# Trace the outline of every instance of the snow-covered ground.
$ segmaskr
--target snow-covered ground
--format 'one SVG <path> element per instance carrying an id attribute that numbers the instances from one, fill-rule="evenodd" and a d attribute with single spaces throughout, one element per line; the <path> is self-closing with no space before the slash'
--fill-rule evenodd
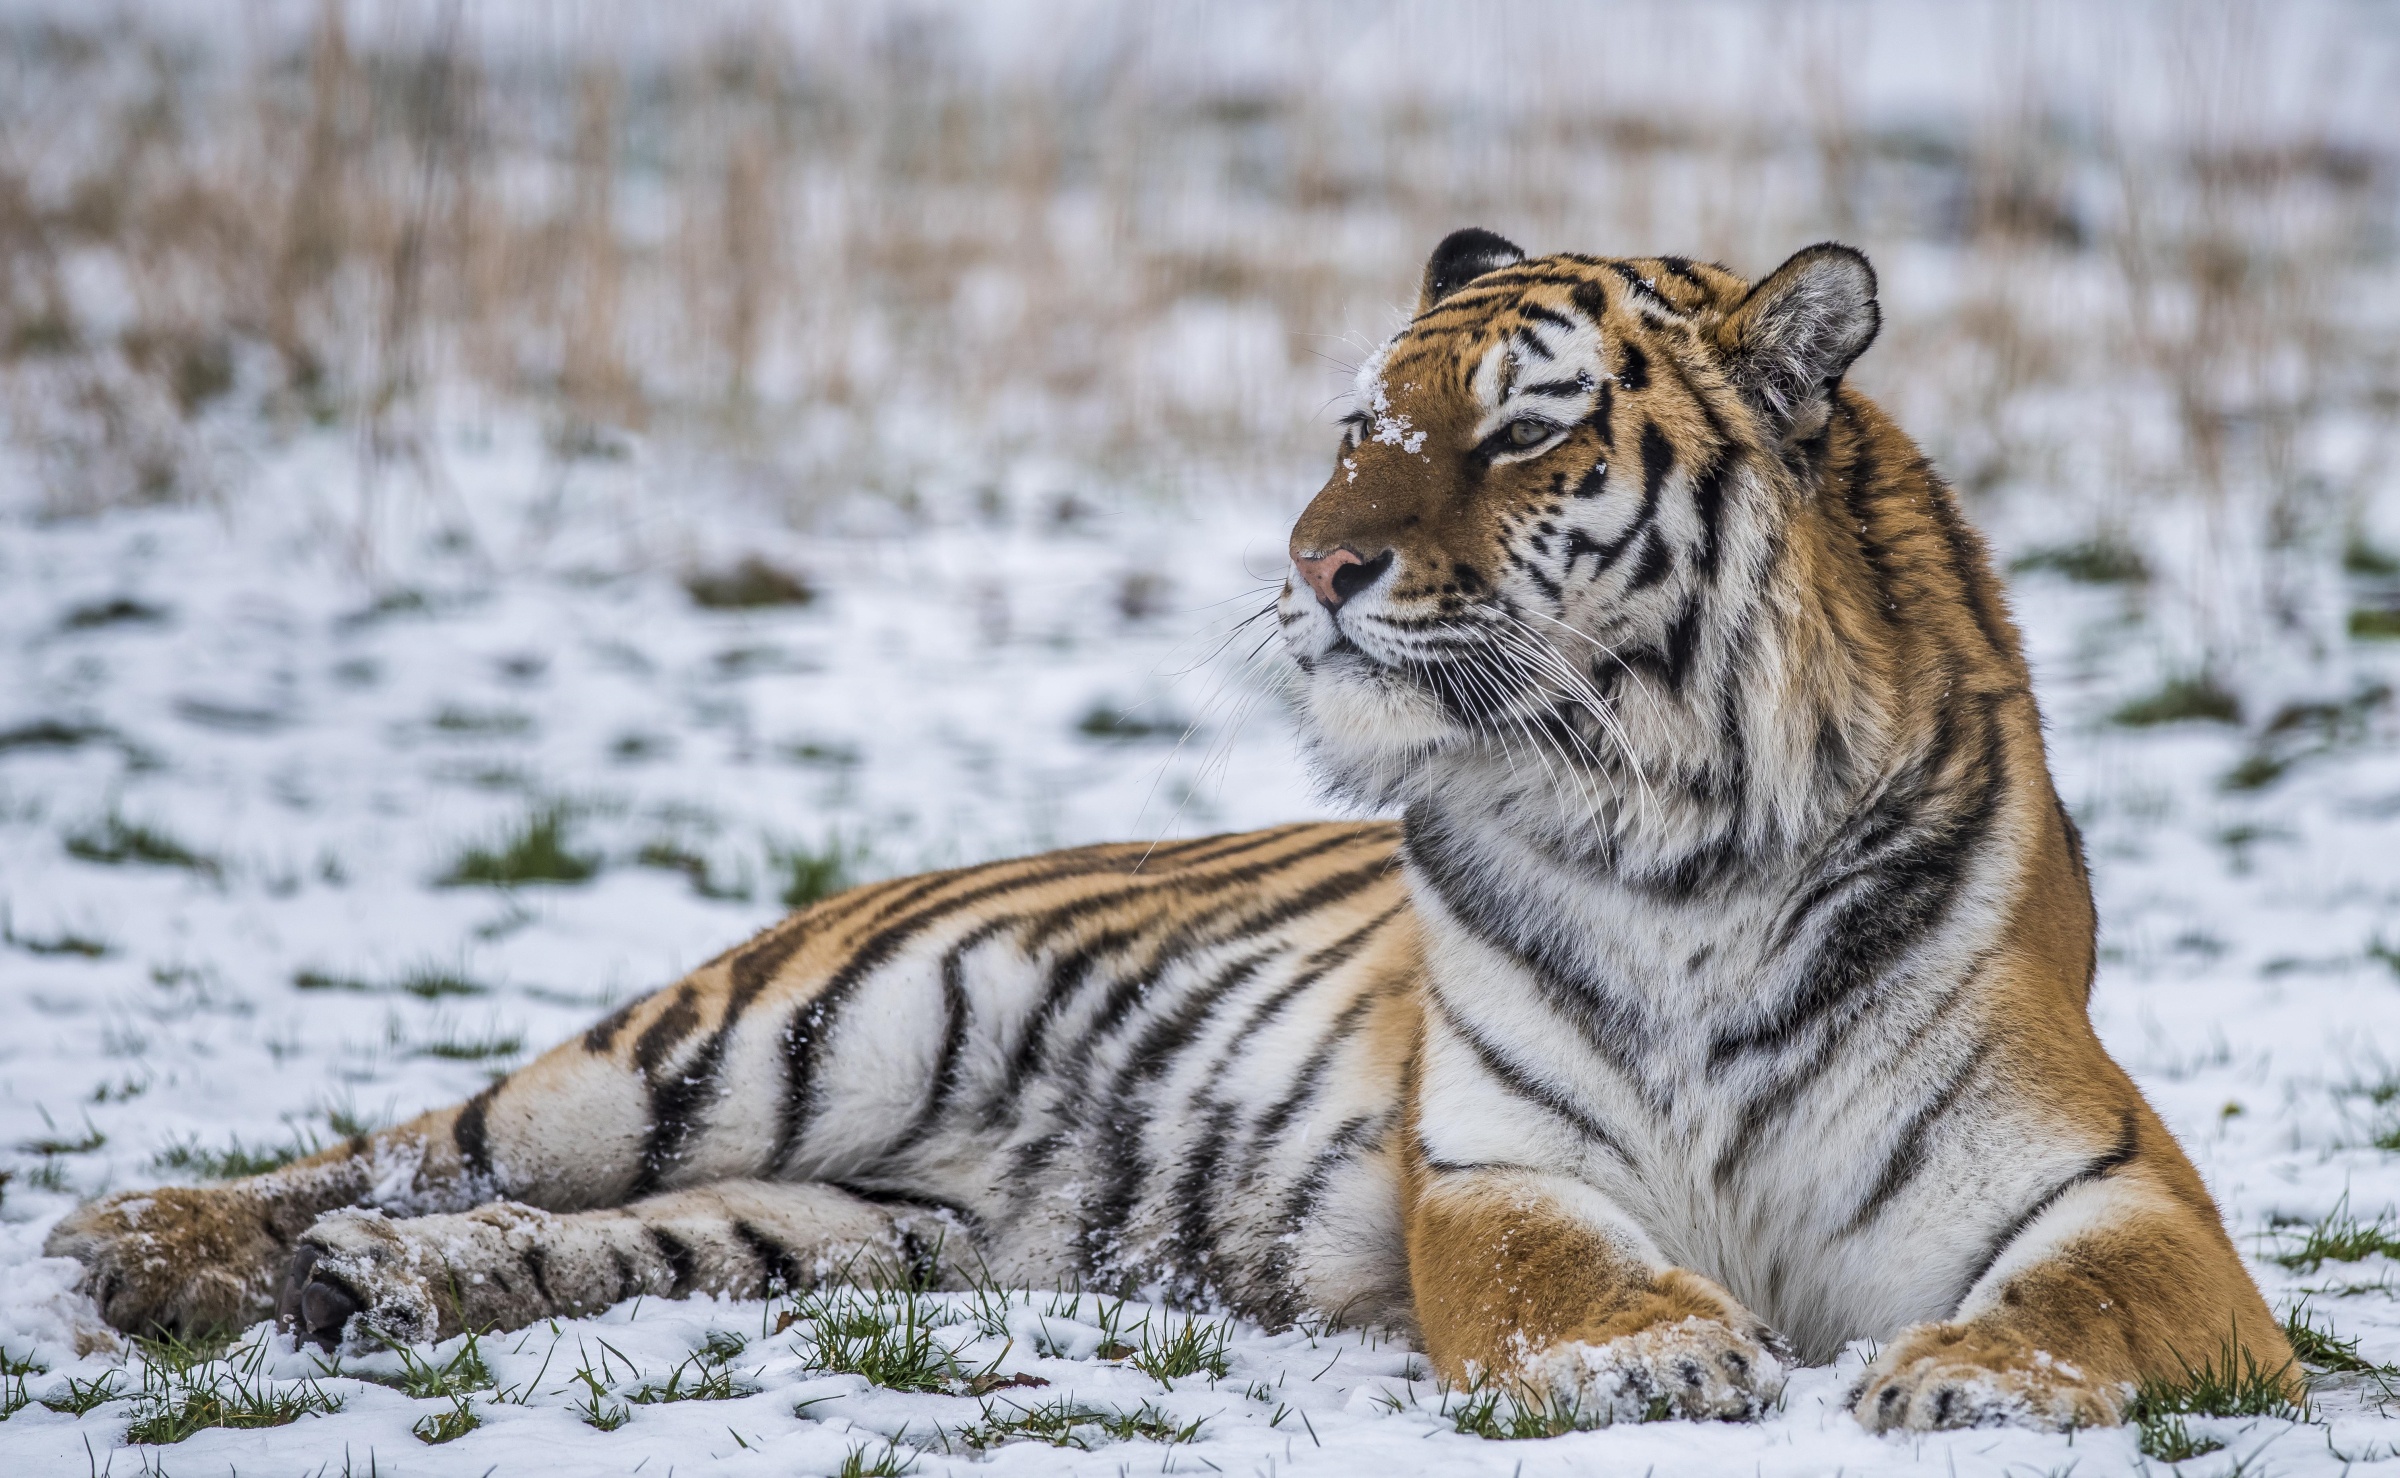
<path id="1" fill-rule="evenodd" d="M 39 1257 L 46 1228 L 81 1196 L 199 1173 L 232 1149 L 268 1154 L 447 1101 L 773 919 L 795 875 L 871 876 L 1094 839 L 1236 828 L 1321 811 L 1299 766 L 1258 624 L 1305 481 L 1160 503 L 1038 478 L 899 505 L 871 498 L 822 508 L 804 528 L 737 493 L 704 500 L 634 457 L 560 467 L 505 427 L 441 448 L 451 499 L 394 498 L 375 530 L 379 600 L 348 559 L 353 445 L 334 433 L 276 449 L 230 505 L 0 522 L 0 1163 L 0 1346 L 11 1361 L 0 1473 L 831 1473 L 915 1460 L 914 1472 L 1545 1473 L 2120 1472 L 2143 1464 L 2130 1431 L 1870 1438 L 1840 1404 L 1867 1351 L 1794 1376 L 1780 1411 L 1756 1426 L 1658 1424 L 1516 1442 L 1462 1434 L 1407 1349 L 1356 1334 L 1231 1328 L 1223 1372 L 1154 1379 L 1123 1354 L 1182 1326 L 1182 1315 L 1042 1291 L 929 1299 L 935 1337 L 969 1370 L 1044 1380 L 968 1394 L 905 1394 L 811 1368 L 808 1320 L 778 1333 L 779 1304 L 650 1301 L 483 1342 L 497 1393 L 468 1397 L 481 1427 L 437 1446 L 411 1428 L 452 1408 L 264 1347 L 251 1381 L 309 1379 L 340 1408 L 265 1430 L 205 1429 L 172 1446 L 125 1446 L 140 1400 L 103 1400 L 78 1416 L 42 1405 L 127 1364 L 99 1349 L 70 1265 Z M 2108 717 L 2158 678 L 2129 593 L 2030 574 L 2017 582 L 2066 796 L 2088 831 L 2107 946 L 2093 1009 L 2105 1035 L 2191 1149 L 2278 1309 L 2300 1302 L 2374 1361 L 2400 1359 L 2400 1309 L 2386 1259 L 2287 1269 L 2288 1224 L 2400 1203 L 2400 1157 L 2374 1143 L 2400 1123 L 2400 760 L 2388 700 L 2301 716 L 2264 741 L 2211 722 L 2129 728 Z M 2226 1446 L 2183 1472 L 2334 1473 L 2400 1459 L 2372 1382 L 2323 1386 L 2311 1420 L 2193 1419 Z M 446 880 L 546 815 L 590 879 L 504 887 Z M 1062 1402 L 1189 1435 L 1115 1440 L 1086 1420 L 1070 1445 L 973 1446 L 979 1421 Z M 751 559 L 802 578 L 808 603 L 710 609 L 685 587 Z M 631 1399 L 677 1370 L 732 1376 L 734 1398 L 649 1405 Z M 712 1365 L 693 1356 L 717 1332 L 746 1341 Z M 2361 643 L 2360 683 L 2400 665 Z M 584 1418 L 623 1405 L 630 1419 L 605 1431 Z M 391 1354 L 344 1368 L 395 1373 Z"/>

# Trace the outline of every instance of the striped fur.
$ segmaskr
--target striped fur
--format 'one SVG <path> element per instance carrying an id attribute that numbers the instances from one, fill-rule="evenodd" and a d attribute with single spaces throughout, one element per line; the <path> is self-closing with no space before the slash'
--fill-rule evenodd
<path id="1" fill-rule="evenodd" d="M 1292 534 L 1294 574 L 1277 608 L 1317 763 L 1335 791 L 1406 819 L 1076 851 L 872 885 L 804 911 L 461 1104 L 266 1177 L 94 1202 L 52 1233 L 114 1324 L 185 1327 L 279 1311 L 304 1336 L 406 1339 L 599 1307 L 635 1293 L 803 1286 L 871 1257 L 941 1276 L 1136 1288 L 1284 1323 L 1309 1313 L 1415 1331 L 1445 1377 L 1493 1376 L 1613 1412 L 1747 1417 L 1774 1400 L 1786 1361 L 1883 1340 L 1857 1401 L 1871 1427 L 2115 1421 L 2128 1382 L 2213 1358 L 2230 1335 L 2269 1369 L 2291 1358 L 2191 1166 L 2088 1026 L 2094 919 L 2077 837 L 2051 786 L 2024 661 L 1981 545 L 1916 447 L 1840 377 L 1876 332 L 1872 272 L 1847 248 L 1813 247 L 1758 284 L 1683 259 L 1538 258 L 1474 231 L 1436 251 L 1415 319 L 1367 364 L 1337 467 Z"/>

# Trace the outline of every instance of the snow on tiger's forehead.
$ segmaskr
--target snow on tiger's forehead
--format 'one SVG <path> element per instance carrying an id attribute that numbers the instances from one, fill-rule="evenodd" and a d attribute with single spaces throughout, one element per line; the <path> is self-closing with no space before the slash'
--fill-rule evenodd
<path id="1" fill-rule="evenodd" d="M 1489 311 L 1463 323 L 1406 328 L 1385 342 L 1359 367 L 1353 386 L 1353 412 L 1364 424 L 1362 440 L 1391 444 L 1410 454 L 1420 453 L 1427 435 L 1411 413 L 1420 391 L 1462 388 L 1472 403 L 1468 408 L 1479 427 L 1499 415 L 1537 414 L 1568 421 L 1588 412 L 1599 383 L 1609 378 L 1602 326 L 1571 301 L 1541 302 L 1530 287 L 1525 295 L 1495 300 Z"/>

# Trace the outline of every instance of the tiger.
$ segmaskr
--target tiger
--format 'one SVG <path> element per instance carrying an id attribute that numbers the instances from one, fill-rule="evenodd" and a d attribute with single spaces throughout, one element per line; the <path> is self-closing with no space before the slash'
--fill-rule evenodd
<path id="1" fill-rule="evenodd" d="M 1423 270 L 1413 317 L 1359 366 L 1335 464 L 1290 533 L 1288 574 L 1272 605 L 1308 761 L 1331 801 L 1362 817 L 1171 841 L 1097 845 L 865 885 L 803 909 L 458 1103 L 244 1181 L 113 1193 L 71 1212 L 48 1236 L 111 1326 L 182 1331 L 274 1317 L 296 1342 L 401 1344 L 597 1311 L 638 1295 L 763 1297 L 891 1266 L 931 1286 L 1075 1284 L 1225 1311 L 1276 1329 L 1304 1321 L 1396 1331 L 1441 1379 L 1569 1405 L 1583 1418 L 1756 1419 L 1777 1406 L 1790 1371 L 1874 1342 L 1846 1403 L 1868 1430 L 2113 1424 L 2140 1382 L 2230 1361 L 2299 1391 L 2292 1355 L 2194 1166 L 2090 1025 L 2097 919 L 2079 835 L 2052 782 L 2026 660 L 1984 545 L 1918 446 L 1845 378 L 1882 326 L 1872 265 L 1845 244 L 1809 246 L 1756 282 L 1687 257 L 1539 256 L 1472 228 L 1443 239 Z"/>

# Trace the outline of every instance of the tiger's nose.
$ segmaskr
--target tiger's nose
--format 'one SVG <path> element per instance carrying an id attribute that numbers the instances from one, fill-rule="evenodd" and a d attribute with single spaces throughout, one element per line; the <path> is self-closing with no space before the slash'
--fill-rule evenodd
<path id="1" fill-rule="evenodd" d="M 1370 561 L 1347 547 L 1337 547 L 1326 554 L 1310 556 L 1294 552 L 1293 562 L 1322 604 L 1329 609 L 1336 609 L 1358 593 L 1374 584 L 1392 564 L 1392 551 L 1386 550 Z"/>

